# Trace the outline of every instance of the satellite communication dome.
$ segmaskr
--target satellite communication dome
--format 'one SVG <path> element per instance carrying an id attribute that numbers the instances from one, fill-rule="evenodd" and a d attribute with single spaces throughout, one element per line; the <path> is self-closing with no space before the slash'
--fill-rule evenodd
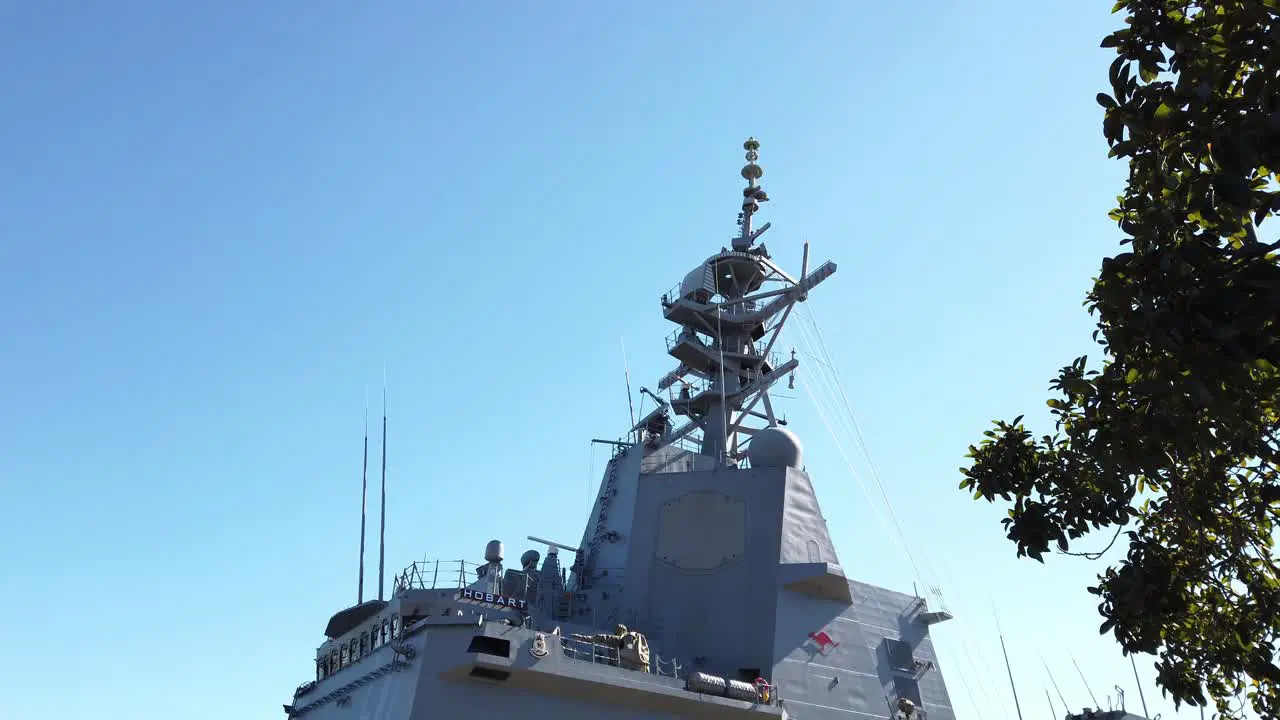
<path id="1" fill-rule="evenodd" d="M 747 456 L 752 468 L 782 468 L 787 467 L 798 469 L 803 468 L 803 454 L 801 442 L 797 436 L 789 430 L 778 426 L 771 426 L 755 433 L 747 447 Z"/>
<path id="2" fill-rule="evenodd" d="M 522 568 L 527 570 L 537 565 L 540 558 L 540 553 L 536 550 L 531 549 L 524 552 L 520 559 Z"/>
<path id="3" fill-rule="evenodd" d="M 504 553 L 503 543 L 498 540 L 492 540 L 486 545 L 485 558 L 486 562 L 493 563 L 501 563 L 503 559 Z"/>

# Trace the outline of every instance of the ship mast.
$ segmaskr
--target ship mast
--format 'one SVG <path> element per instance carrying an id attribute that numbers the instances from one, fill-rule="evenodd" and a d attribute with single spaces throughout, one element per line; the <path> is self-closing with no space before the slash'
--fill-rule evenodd
<path id="1" fill-rule="evenodd" d="M 770 227 L 769 223 L 754 228 L 754 215 L 769 197 L 759 183 L 764 171 L 758 163 L 760 143 L 751 137 L 743 145 L 747 162 L 740 174 L 747 182 L 737 220 L 738 232 L 727 247 L 687 274 L 676 291 L 663 296 L 664 317 L 682 327 L 668 341 L 668 352 L 681 363 L 658 383 L 660 389 L 672 392 L 670 409 L 691 420 L 663 439 L 671 443 L 701 433 L 700 454 L 716 458 L 719 464 L 733 466 L 746 455 L 746 447 L 761 424 L 770 428 L 779 424 L 767 391 L 775 382 L 793 372 L 799 363 L 794 357 L 783 362 L 773 350 L 784 324 L 796 302 L 803 301 L 811 289 L 835 272 L 835 264 L 828 262 L 797 279 L 776 266 L 764 245 L 755 243 Z M 632 430 L 641 430 L 653 419 L 646 417 Z"/>

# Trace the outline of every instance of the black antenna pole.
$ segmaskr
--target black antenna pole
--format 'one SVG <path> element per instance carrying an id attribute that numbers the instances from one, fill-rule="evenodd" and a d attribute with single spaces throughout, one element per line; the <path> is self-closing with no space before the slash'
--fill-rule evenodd
<path id="1" fill-rule="evenodd" d="M 1015 707 L 1019 720 L 1024 720 L 1020 709 L 1020 705 L 1014 681 L 1002 631 L 995 608 L 993 601 L 993 615 L 995 619 L 1004 657 L 1008 675 L 1015 703 Z"/>
<path id="2" fill-rule="evenodd" d="M 1059 696 L 1062 703 L 1067 713 L 1070 714 L 1071 712 L 1070 706 L 1065 699 L 1050 669 L 1048 667 L 1042 656 L 1042 661 L 1050 680 Z"/>
<path id="3" fill-rule="evenodd" d="M 367 478 L 368 444 L 368 400 L 366 391 L 366 398 L 362 480 L 362 492 L 360 540 L 359 577 L 358 604 L 363 604 L 364 573 L 366 542 L 367 508 Z"/>
<path id="4" fill-rule="evenodd" d="M 1051 712 L 1051 716 L 1054 720 L 1058 720 L 1055 707 L 1052 702 L 1051 697 L 1049 693 L 1047 688 L 1044 688 L 1046 694 L 1046 698 L 1050 706 Z"/>
<path id="5" fill-rule="evenodd" d="M 381 492 L 380 527 L 379 552 L 379 581 L 378 598 L 381 602 L 384 598 L 385 541 L 386 481 L 387 436 L 387 404 L 386 373 L 384 367 L 383 407 L 384 406 L 382 434 L 382 459 Z"/>
<path id="6" fill-rule="evenodd" d="M 629 364 L 627 358 L 625 346 L 625 338 L 620 339 L 624 363 L 624 371 L 626 390 L 628 394 L 628 402 L 630 414 L 631 426 L 633 429 L 637 421 L 632 396 L 629 373 Z"/>
<path id="7" fill-rule="evenodd" d="M 1133 670 L 1140 698 L 1143 708 L 1143 716 L 1149 718 L 1150 716 L 1148 712 L 1143 691 L 1133 655 L 1131 653 L 1130 657 Z"/>
<path id="8" fill-rule="evenodd" d="M 1073 655 L 1071 655 L 1071 659 L 1080 676 L 1093 703 L 1095 709 L 1101 710 L 1096 698 L 1092 692 L 1083 673 Z"/>
<path id="9" fill-rule="evenodd" d="M 1020 705 L 1013 678 L 1005 644 L 1003 634 L 1000 632 L 1000 639 L 1012 691 L 1019 720 L 1023 717 L 1020 709 Z"/>

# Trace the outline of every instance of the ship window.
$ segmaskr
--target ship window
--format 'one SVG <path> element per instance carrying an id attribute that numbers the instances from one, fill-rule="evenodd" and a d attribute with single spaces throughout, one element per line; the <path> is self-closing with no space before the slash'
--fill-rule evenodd
<path id="1" fill-rule="evenodd" d="M 348 647 L 345 643 L 340 647 L 339 656 L 339 668 L 345 668 L 349 664 Z"/>
<path id="2" fill-rule="evenodd" d="M 363 657 L 368 654 L 370 650 L 369 643 L 369 633 L 366 632 L 361 634 L 360 643 L 360 657 Z"/>
<path id="3" fill-rule="evenodd" d="M 384 619 L 381 624 L 381 636 L 382 644 L 386 644 L 388 637 L 388 620 Z"/>
<path id="4" fill-rule="evenodd" d="M 349 655 L 350 661 L 353 665 L 360 656 L 357 654 L 359 647 L 357 638 L 353 638 L 349 643 Z"/>
<path id="5" fill-rule="evenodd" d="M 339 668 L 338 661 L 338 654 L 335 652 L 331 652 L 329 658 L 329 674 L 335 674 Z"/>
<path id="6" fill-rule="evenodd" d="M 327 659 L 322 659 L 317 661 L 316 674 L 317 681 L 324 679 L 327 667 Z"/>
<path id="7" fill-rule="evenodd" d="M 400 619 L 398 615 L 392 615 L 390 625 L 390 632 L 392 637 L 398 637 L 400 630 Z"/>

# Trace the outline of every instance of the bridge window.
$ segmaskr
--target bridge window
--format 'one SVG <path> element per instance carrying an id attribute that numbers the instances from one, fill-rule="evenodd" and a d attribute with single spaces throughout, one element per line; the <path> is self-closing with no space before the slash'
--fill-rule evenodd
<path id="1" fill-rule="evenodd" d="M 330 653 L 329 660 L 329 674 L 333 674 L 337 672 L 339 668 L 338 655 L 336 651 Z"/>
<path id="2" fill-rule="evenodd" d="M 389 624 L 387 619 L 383 619 L 381 623 L 381 644 L 386 644 L 388 640 L 388 630 Z"/>
<path id="3" fill-rule="evenodd" d="M 352 638 L 348 644 L 349 648 L 349 653 L 350 663 L 353 664 L 359 659 L 358 650 L 359 652 L 359 642 L 357 638 Z"/>
<path id="4" fill-rule="evenodd" d="M 368 654 L 370 650 L 369 641 L 369 632 L 364 632 L 360 638 L 360 649 L 359 653 L 362 658 Z"/>
<path id="5" fill-rule="evenodd" d="M 349 663 L 348 647 L 345 643 L 340 647 L 339 654 L 339 660 L 338 664 L 340 669 L 347 667 Z"/>
<path id="6" fill-rule="evenodd" d="M 392 615 L 390 625 L 390 631 L 391 637 L 395 638 L 398 637 L 401 629 L 400 624 L 400 619 L 398 615 Z"/>
<path id="7" fill-rule="evenodd" d="M 317 661 L 316 668 L 316 677 L 317 681 L 324 679 L 327 668 L 327 659 L 321 659 Z"/>

